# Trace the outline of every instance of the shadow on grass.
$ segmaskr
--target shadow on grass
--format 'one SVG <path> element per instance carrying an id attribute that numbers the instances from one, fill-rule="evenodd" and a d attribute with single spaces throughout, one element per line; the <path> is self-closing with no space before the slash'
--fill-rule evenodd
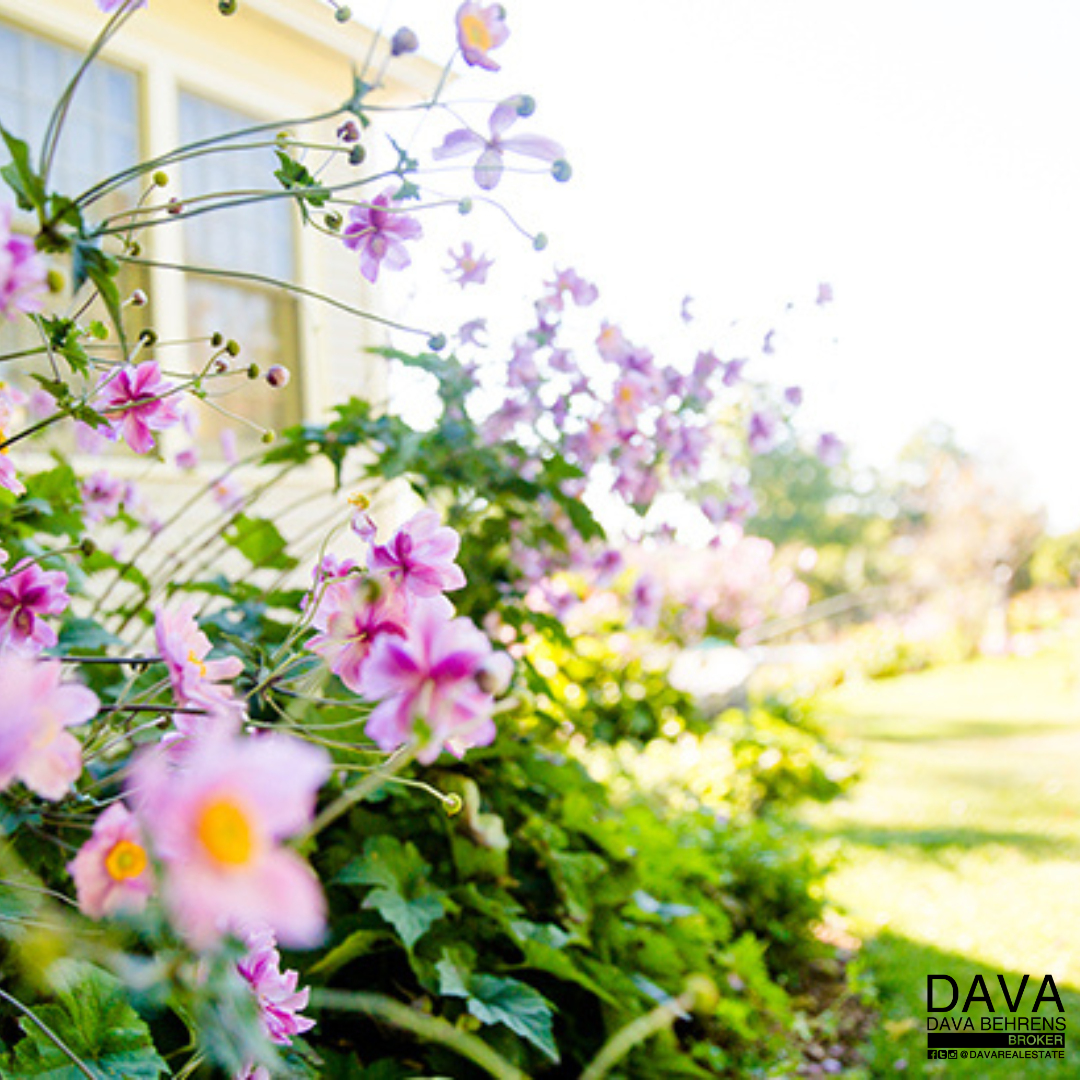
<path id="1" fill-rule="evenodd" d="M 1031 1012 L 1046 972 L 1021 972 L 997 970 L 962 955 L 939 950 L 886 931 L 865 942 L 860 958 L 860 969 L 872 971 L 879 1013 L 872 1039 L 864 1051 L 872 1077 L 923 1076 L 991 1080 L 1024 1080 L 1028 1078 L 1075 1078 L 1080 1075 L 1080 988 L 1057 984 L 1064 1011 L 1059 1013 L 1054 1002 L 1044 999 L 1037 1013 Z M 983 1017 L 1065 1017 L 1065 1059 L 989 1059 L 934 1061 L 928 1059 L 926 989 L 929 974 L 950 975 L 960 988 L 956 1009 L 935 1015 L 959 1019 L 969 1015 L 977 1032 Z M 966 1015 L 961 1008 L 975 975 L 982 975 L 995 1007 L 993 1013 L 981 1002 L 973 1002 Z M 1010 1014 L 997 980 L 998 973 L 1004 977 L 1010 993 L 1014 996 L 1025 973 L 1030 977 L 1015 1014 Z"/>
<path id="2" fill-rule="evenodd" d="M 1044 858 L 1080 857 L 1080 844 L 1072 840 L 1024 832 L 951 827 L 933 828 L 910 828 L 851 824 L 817 828 L 816 832 L 824 838 L 840 839 L 853 844 L 877 848 L 896 854 L 917 858 L 972 851 L 987 846 L 1012 846 L 1022 851 L 1025 857 Z"/>

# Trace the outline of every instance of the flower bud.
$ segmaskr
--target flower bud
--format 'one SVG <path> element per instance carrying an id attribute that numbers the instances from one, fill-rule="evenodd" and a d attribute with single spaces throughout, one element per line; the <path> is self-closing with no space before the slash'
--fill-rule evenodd
<path id="1" fill-rule="evenodd" d="M 338 8 L 335 13 L 335 20 L 343 24 L 352 19 L 352 13 L 350 8 L 346 6 Z"/>
<path id="2" fill-rule="evenodd" d="M 59 270 L 49 268 L 46 278 L 48 288 L 51 293 L 56 294 L 62 292 L 66 284 L 66 280 L 64 276 Z"/>
<path id="3" fill-rule="evenodd" d="M 152 181 L 156 187 L 165 187 L 169 182 L 169 178 L 167 173 L 161 170 L 158 170 L 152 174 Z"/>
<path id="4" fill-rule="evenodd" d="M 339 140 L 346 143 L 354 143 L 360 140 L 361 134 L 359 126 L 355 121 L 350 119 L 341 124 L 337 130 L 336 134 Z"/>
<path id="5" fill-rule="evenodd" d="M 219 332 L 214 332 L 211 336 L 210 343 L 213 348 L 219 348 L 223 345 L 224 341 L 223 335 Z"/>
<path id="6" fill-rule="evenodd" d="M 126 249 L 128 254 L 133 257 L 139 257 L 142 253 L 141 245 L 136 240 L 129 240 Z"/>
<path id="7" fill-rule="evenodd" d="M 265 376 L 266 382 L 273 388 L 278 389 L 283 388 L 288 385 L 291 377 L 290 371 L 284 366 L 275 364 L 268 369 Z"/>
<path id="8" fill-rule="evenodd" d="M 509 654 L 503 651 L 493 653 L 485 659 L 477 671 L 475 677 L 477 685 L 482 692 L 498 696 L 503 694 L 509 686 L 514 672 L 514 664 Z"/>
<path id="9" fill-rule="evenodd" d="M 558 159 L 552 164 L 551 169 L 552 175 L 556 181 L 562 183 L 568 181 L 572 175 L 572 169 L 569 163 L 564 159 Z"/>
<path id="10" fill-rule="evenodd" d="M 329 229 L 336 232 L 340 230 L 343 224 L 343 219 L 341 214 L 335 211 L 330 211 L 324 215 L 324 225 Z"/>
<path id="11" fill-rule="evenodd" d="M 362 145 L 358 144 L 351 149 L 348 160 L 349 164 L 355 166 L 360 165 L 366 159 L 366 151 Z"/>
<path id="12" fill-rule="evenodd" d="M 142 289 L 136 289 L 131 295 L 129 299 L 130 305 L 134 307 L 142 307 L 148 305 L 148 296 Z"/>
<path id="13" fill-rule="evenodd" d="M 545 233 L 536 233 L 533 239 L 533 247 L 535 251 L 543 251 L 548 245 L 548 238 Z"/>
<path id="14" fill-rule="evenodd" d="M 146 347 L 152 347 L 158 342 L 158 334 L 153 329 L 145 328 L 139 334 L 139 341 Z"/>
<path id="15" fill-rule="evenodd" d="M 219 357 L 214 362 L 212 369 L 213 374 L 222 374 L 230 370 L 230 365 L 227 359 L 223 357 Z"/>
<path id="16" fill-rule="evenodd" d="M 238 9 L 239 4 L 238 0 L 220 0 L 218 5 L 220 14 L 227 16 L 235 14 Z"/>
<path id="17" fill-rule="evenodd" d="M 232 357 L 237 357 L 241 351 L 239 343 L 233 339 L 229 339 L 225 345 L 226 352 Z"/>
<path id="18" fill-rule="evenodd" d="M 184 206 L 177 198 L 173 197 L 169 201 L 167 205 L 167 213 L 174 216 L 183 212 Z"/>
<path id="19" fill-rule="evenodd" d="M 440 333 L 430 336 L 427 342 L 428 348 L 435 352 L 441 351 L 447 345 L 447 339 L 445 334 Z"/>
<path id="20" fill-rule="evenodd" d="M 396 31 L 391 40 L 391 52 L 394 57 L 416 52 L 419 46 L 419 40 L 414 31 L 407 27 L 401 27 Z"/>
<path id="21" fill-rule="evenodd" d="M 268 445 L 274 442 L 276 438 L 276 432 L 272 429 L 265 429 L 261 436 L 261 442 Z"/>
<path id="22" fill-rule="evenodd" d="M 531 95 L 523 94 L 517 96 L 515 100 L 516 110 L 519 117 L 525 118 L 530 116 L 535 112 L 536 104 L 535 100 Z"/>
<path id="23" fill-rule="evenodd" d="M 443 795 L 443 803 L 444 809 L 448 817 L 452 817 L 461 812 L 464 807 L 464 802 L 461 796 L 453 792 Z"/>
<path id="24" fill-rule="evenodd" d="M 91 538 L 87 536 L 82 538 L 79 545 L 79 549 L 83 556 L 89 557 L 96 553 L 98 547 L 95 541 Z"/>
<path id="25" fill-rule="evenodd" d="M 473 200 L 468 197 L 460 199 L 458 206 L 458 211 L 462 216 L 467 215 L 473 211 Z"/>
<path id="26" fill-rule="evenodd" d="M 247 377 L 251 380 L 257 379 L 261 373 L 259 366 L 255 363 L 251 363 L 247 369 Z"/>

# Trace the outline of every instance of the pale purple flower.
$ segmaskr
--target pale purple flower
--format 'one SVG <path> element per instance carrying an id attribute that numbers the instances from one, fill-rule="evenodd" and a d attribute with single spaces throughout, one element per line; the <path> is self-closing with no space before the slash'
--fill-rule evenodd
<path id="1" fill-rule="evenodd" d="M 212 496 L 223 513 L 234 514 L 242 509 L 247 497 L 243 486 L 239 479 L 233 474 L 227 473 L 218 478 L 212 487 Z"/>
<path id="2" fill-rule="evenodd" d="M 60 615 L 71 602 L 66 590 L 68 579 L 63 571 L 45 571 L 29 559 L 24 559 L 0 581 L 0 650 L 11 648 L 23 652 L 38 652 L 57 643 L 57 632 L 44 621 L 44 617 Z"/>
<path id="3" fill-rule="evenodd" d="M 683 322 L 688 324 L 693 321 L 694 316 L 691 310 L 691 306 L 694 298 L 688 295 L 682 299 L 680 309 L 680 316 Z"/>
<path id="4" fill-rule="evenodd" d="M 436 759 L 444 747 L 459 756 L 469 747 L 489 745 L 497 733 L 491 716 L 494 705 L 493 696 L 483 691 L 476 679 L 493 651 L 488 638 L 467 618 L 448 618 L 445 610 L 429 603 L 417 607 L 406 639 L 384 636 L 378 640 L 363 671 L 361 692 L 367 699 L 380 702 L 369 716 L 365 732 L 381 749 L 390 750 L 414 740 L 418 748 L 418 759 L 427 765 Z"/>
<path id="5" fill-rule="evenodd" d="M 361 273 L 371 283 L 376 283 L 380 268 L 384 265 L 391 270 L 402 270 L 412 263 L 404 242 L 419 239 L 422 235 L 422 226 L 415 219 L 391 207 L 393 189 L 387 189 L 366 205 L 352 207 L 342 235 L 346 247 L 359 252 Z"/>
<path id="6" fill-rule="evenodd" d="M 659 622 L 663 598 L 663 590 L 660 582 L 652 574 L 645 573 L 638 578 L 633 587 L 631 595 L 632 606 L 631 625 L 647 629 L 653 629 Z"/>
<path id="7" fill-rule="evenodd" d="M 773 414 L 755 411 L 751 415 L 747 431 L 747 441 L 751 453 L 758 454 L 766 453 L 775 445 L 778 433 L 777 421 Z"/>
<path id="8" fill-rule="evenodd" d="M 448 253 L 455 263 L 447 272 L 456 283 L 463 288 L 469 284 L 476 284 L 481 285 L 486 283 L 488 272 L 494 261 L 485 255 L 474 254 L 472 242 L 464 241 L 460 253 L 456 253 L 451 249 Z"/>
<path id="9" fill-rule="evenodd" d="M 205 710 L 205 717 L 191 714 L 175 714 L 177 729 L 187 738 L 194 736 L 210 724 L 218 728 L 223 723 L 230 731 L 238 728 L 245 713 L 244 703 L 235 698 L 232 683 L 243 670 L 242 661 L 237 657 L 208 659 L 212 644 L 195 622 L 196 603 L 190 601 L 173 611 L 158 609 L 155 614 L 155 635 L 158 649 L 166 664 L 175 699 L 182 706 Z"/>
<path id="10" fill-rule="evenodd" d="M 729 485 L 728 499 L 724 506 L 724 522 L 739 523 L 754 515 L 758 509 L 757 502 L 750 487 L 741 481 L 734 481 Z"/>
<path id="11" fill-rule="evenodd" d="M 844 454 L 844 444 L 834 432 L 825 432 L 818 439 L 815 452 L 819 460 L 827 467 L 834 467 L 842 462 Z"/>
<path id="12" fill-rule="evenodd" d="M 331 553 L 327 553 L 313 572 L 313 581 L 316 586 L 321 582 L 328 582 L 333 579 L 349 576 L 353 571 L 359 569 L 359 564 L 351 558 L 341 558 Z"/>
<path id="13" fill-rule="evenodd" d="M 724 386 L 729 387 L 733 387 L 737 385 L 742 381 L 743 375 L 743 370 L 748 363 L 748 359 L 734 359 L 721 365 L 723 369 L 722 381 Z"/>
<path id="14" fill-rule="evenodd" d="M 7 451 L 3 449 L 0 453 L 0 486 L 10 491 L 16 495 L 22 495 L 26 490 L 25 485 L 18 479 L 15 467 L 7 455 Z"/>
<path id="15" fill-rule="evenodd" d="M 0 206 L 0 321 L 14 319 L 20 314 L 34 313 L 42 310 L 44 297 L 47 291 L 47 267 L 30 237 L 12 232 L 12 206 L 5 204 Z"/>
<path id="16" fill-rule="evenodd" d="M 0 381 L 0 430 L 6 430 L 11 427 L 20 408 L 28 403 L 29 399 L 28 395 L 21 391 Z M 55 403 L 54 399 L 49 396 L 50 402 Z"/>
<path id="17" fill-rule="evenodd" d="M 823 282 L 819 284 L 817 296 L 815 302 L 820 306 L 827 304 L 832 302 L 834 298 L 833 289 L 830 283 Z"/>
<path id="18" fill-rule="evenodd" d="M 409 616 L 405 597 L 401 589 L 393 587 L 388 588 L 378 580 L 352 575 L 331 580 L 318 595 L 318 605 L 313 618 L 313 626 L 320 632 L 307 642 L 306 647 L 323 658 L 345 685 L 355 692 L 359 691 L 363 669 L 375 643 L 383 636 L 405 637 Z"/>
<path id="19" fill-rule="evenodd" d="M 563 311 L 565 302 L 563 297 L 568 294 L 576 306 L 581 307 L 590 306 L 599 298 L 598 287 L 580 277 L 575 270 L 569 268 L 556 272 L 555 280 L 545 283 L 550 292 L 544 297 L 544 305 L 552 310 Z"/>
<path id="20" fill-rule="evenodd" d="M 490 58 L 489 52 L 506 41 L 510 32 L 505 22 L 505 10 L 499 2 L 485 5 L 469 0 L 459 7 L 455 17 L 458 43 L 467 64 L 493 71 L 500 70 L 499 64 Z"/>
<path id="21" fill-rule="evenodd" d="M 151 432 L 164 430 L 180 422 L 181 416 L 178 403 L 173 396 L 174 385 L 163 379 L 157 362 L 148 361 L 135 366 L 125 366 L 106 376 L 102 382 L 99 410 L 110 423 L 113 438 L 122 435 L 132 450 L 140 454 L 149 452 L 156 444 Z"/>
<path id="22" fill-rule="evenodd" d="M 121 8 L 126 2 L 132 10 L 147 6 L 148 0 L 120 0 L 96 0 L 97 4 L 101 11 L 107 14 L 110 14 Z"/>
<path id="23" fill-rule="evenodd" d="M 786 388 L 783 393 L 784 402 L 794 407 L 801 406 L 803 399 L 803 391 L 801 387 L 792 385 Z"/>
<path id="24" fill-rule="evenodd" d="M 460 548 L 460 536 L 454 529 L 440 525 L 438 513 L 429 509 L 418 513 L 399 528 L 387 545 L 373 545 L 369 553 L 369 568 L 376 573 L 385 573 L 394 582 L 417 597 L 426 598 L 463 587 L 467 583 L 464 574 L 454 561 Z"/>
<path id="25" fill-rule="evenodd" d="M 632 347 L 619 327 L 604 321 L 601 325 L 601 329 L 596 341 L 597 350 L 603 359 L 616 363 L 621 363 Z"/>
<path id="26" fill-rule="evenodd" d="M 297 990 L 298 974 L 294 969 L 282 972 L 280 968 L 281 959 L 272 930 L 264 925 L 249 930 L 244 936 L 248 954 L 236 964 L 239 973 L 249 986 L 257 1001 L 264 1030 L 272 1042 L 281 1046 L 291 1045 L 292 1038 L 315 1027 L 315 1020 L 298 1015 L 308 1005 L 309 989 Z"/>
<path id="27" fill-rule="evenodd" d="M 0 792 L 19 779 L 32 791 L 46 799 L 55 801 L 66 795 L 82 771 L 81 744 L 64 728 L 83 724 L 95 716 L 100 703 L 94 693 L 79 683 L 61 683 L 61 663 L 40 660 L 10 652 L 0 653 L 0 684 L 5 699 L 0 714 Z"/>
<path id="28" fill-rule="evenodd" d="M 487 320 L 483 318 L 476 318 L 461 325 L 457 333 L 458 341 L 464 345 L 471 345 L 482 348 L 486 347 L 479 335 L 487 332 Z"/>
<path id="29" fill-rule="evenodd" d="M 96 920 L 121 911 L 136 912 L 143 909 L 155 886 L 145 840 L 137 820 L 121 801 L 109 807 L 95 822 L 91 836 L 67 867 L 75 882 L 78 905 L 82 913 Z"/>
<path id="30" fill-rule="evenodd" d="M 445 136 L 443 143 L 431 152 L 435 160 L 442 160 L 467 154 L 480 153 L 473 167 L 474 180 L 482 190 L 493 190 L 500 181 L 504 167 L 504 153 L 508 152 L 552 163 L 564 157 L 563 148 L 551 139 L 534 135 L 504 136 L 519 117 L 523 98 L 513 97 L 499 103 L 492 112 L 488 122 L 490 135 L 487 139 L 469 128 L 456 129 Z"/>
<path id="31" fill-rule="evenodd" d="M 762 352 L 767 355 L 771 355 L 775 353 L 775 348 L 773 342 L 776 332 L 774 329 L 770 329 L 764 336 L 762 348 Z"/>
<path id="32" fill-rule="evenodd" d="M 196 468 L 199 462 L 199 456 L 196 448 L 194 446 L 183 449 L 176 454 L 175 463 L 177 467 L 183 470 L 190 470 Z"/>
<path id="33" fill-rule="evenodd" d="M 124 483 L 104 470 L 98 470 L 89 476 L 80 486 L 84 518 L 91 523 L 97 523 L 113 517 L 119 512 L 125 489 Z"/>
<path id="34" fill-rule="evenodd" d="M 285 945 L 310 948 L 322 938 L 325 924 L 325 901 L 316 875 L 298 855 L 281 844 L 304 830 L 312 821 L 317 791 L 329 776 L 330 762 L 326 751 L 296 739 L 276 735 L 237 736 L 209 733 L 193 741 L 180 768 L 156 747 L 142 752 L 131 767 L 127 794 L 163 869 L 162 898 L 173 923 L 197 951 L 212 947 L 226 934 L 258 921 L 266 923 Z"/>

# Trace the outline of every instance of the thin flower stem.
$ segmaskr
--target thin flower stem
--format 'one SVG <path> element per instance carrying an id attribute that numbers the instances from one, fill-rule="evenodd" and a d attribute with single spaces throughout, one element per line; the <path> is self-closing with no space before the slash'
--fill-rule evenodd
<path id="1" fill-rule="evenodd" d="M 362 801 L 375 791 L 388 779 L 393 776 L 413 760 L 418 748 L 412 745 L 406 745 L 395 751 L 382 767 L 370 773 L 358 783 L 345 791 L 318 814 L 310 826 L 296 841 L 298 845 L 302 846 L 358 803 Z"/>
<path id="2" fill-rule="evenodd" d="M 111 657 L 77 656 L 64 654 L 66 655 L 50 655 L 49 659 L 56 660 L 62 663 L 129 665 L 140 666 L 163 662 L 163 658 L 159 656 Z"/>
<path id="3" fill-rule="evenodd" d="M 7 1002 L 31 1021 L 71 1062 L 76 1069 L 90 1080 L 95 1080 L 95 1075 L 86 1065 L 52 1029 L 49 1025 L 39 1018 L 33 1010 L 0 988 L 0 998 Z"/>
<path id="4" fill-rule="evenodd" d="M 85 207 L 116 188 L 141 175 L 167 166 L 207 147 L 221 146 L 232 141 L 268 131 L 275 131 L 329 120 L 346 112 L 348 107 L 342 105 L 326 112 L 303 118 L 257 124 L 220 135 L 206 138 L 182 146 L 113 175 L 88 189 L 74 200 L 77 206 Z"/>
<path id="5" fill-rule="evenodd" d="M 225 270 L 119 255 L 118 260 L 131 264 L 204 276 L 253 282 L 277 288 L 316 300 L 360 318 L 411 334 L 431 336 L 432 331 L 409 326 L 363 310 L 311 289 L 264 275 L 251 272 Z"/>
<path id="6" fill-rule="evenodd" d="M 313 987 L 311 999 L 312 1007 L 316 1009 L 355 1012 L 368 1015 L 414 1034 L 422 1040 L 441 1044 L 473 1062 L 497 1080 L 528 1080 L 527 1075 L 502 1057 L 482 1040 L 452 1025 L 445 1019 L 428 1015 L 385 996 L 367 992 L 345 991 Z"/>

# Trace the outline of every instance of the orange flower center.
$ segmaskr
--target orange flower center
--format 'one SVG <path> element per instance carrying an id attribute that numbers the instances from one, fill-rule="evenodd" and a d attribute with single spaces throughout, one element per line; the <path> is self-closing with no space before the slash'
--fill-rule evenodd
<path id="1" fill-rule="evenodd" d="M 245 809 L 227 797 L 219 797 L 209 801 L 200 812 L 196 828 L 198 838 L 210 856 L 219 863 L 231 867 L 239 867 L 251 861 L 256 845 L 254 832 Z"/>
<path id="2" fill-rule="evenodd" d="M 110 850 L 105 861 L 106 870 L 112 879 L 116 881 L 126 881 L 140 876 L 147 867 L 148 861 L 145 849 L 139 844 L 129 840 L 119 840 Z"/>
<path id="3" fill-rule="evenodd" d="M 462 35 L 469 45 L 478 50 L 484 52 L 492 47 L 493 39 L 485 21 L 479 15 L 468 15 L 461 19 L 460 27 Z"/>
<path id="4" fill-rule="evenodd" d="M 207 675 L 207 668 L 205 663 L 195 654 L 194 650 L 189 650 L 187 661 L 198 668 L 201 677 L 205 678 Z"/>

